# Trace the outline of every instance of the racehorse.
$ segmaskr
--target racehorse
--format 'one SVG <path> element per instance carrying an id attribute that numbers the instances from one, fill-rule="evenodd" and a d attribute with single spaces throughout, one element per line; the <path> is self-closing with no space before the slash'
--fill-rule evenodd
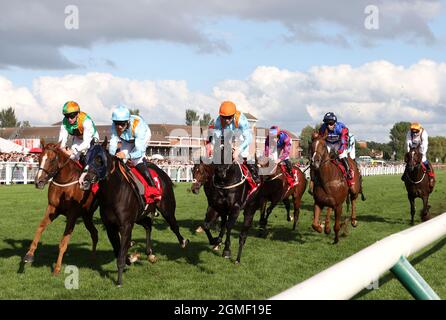
<path id="1" fill-rule="evenodd" d="M 249 186 L 249 182 L 244 174 L 240 163 L 234 161 L 229 164 L 224 164 L 224 152 L 225 148 L 223 144 L 220 146 L 221 160 L 220 164 L 212 164 L 214 170 L 214 174 L 211 181 L 212 185 L 208 197 L 208 202 L 210 209 L 208 208 L 203 226 L 211 244 L 217 249 L 221 242 L 225 229 L 226 233 L 225 246 L 223 252 L 223 257 L 227 258 L 231 258 L 230 241 L 231 231 L 235 224 L 241 210 L 244 210 L 244 219 L 242 229 L 239 236 L 239 247 L 237 257 L 235 263 L 240 263 L 242 250 L 246 240 L 248 231 L 251 226 L 255 212 L 259 206 L 259 201 L 256 190 L 248 200 Z M 212 223 L 214 223 L 218 216 L 222 218 L 220 234 L 217 238 L 213 238 L 209 229 Z M 226 148 L 232 149 L 232 146 L 226 146 Z"/>
<path id="2" fill-rule="evenodd" d="M 118 286 L 122 286 L 122 275 L 126 263 L 130 264 L 127 254 L 130 246 L 132 228 L 135 223 L 143 226 L 146 231 L 146 253 L 150 262 L 155 262 L 151 240 L 152 218 L 146 213 L 154 213 L 157 208 L 177 237 L 181 248 L 185 248 L 189 241 L 184 239 L 180 233 L 175 216 L 176 203 L 173 188 L 173 183 L 165 172 L 155 165 L 150 164 L 149 168 L 155 170 L 160 179 L 162 190 L 162 200 L 153 203 L 145 210 L 140 198 L 138 191 L 128 179 L 128 174 L 122 160 L 109 154 L 106 149 L 107 143 L 107 137 L 102 144 L 95 144 L 91 146 L 86 156 L 86 170 L 83 177 L 83 188 L 88 189 L 92 183 L 99 181 L 98 197 L 100 208 L 100 214 L 117 259 L 118 277 Z"/>
<path id="3" fill-rule="evenodd" d="M 98 206 L 91 191 L 82 191 L 79 184 L 79 179 L 82 170 L 80 166 L 68 157 L 60 148 L 60 143 L 56 144 L 49 144 L 45 145 L 43 139 L 41 142 L 43 149 L 39 157 L 39 166 L 35 180 L 35 184 L 36 188 L 41 189 L 50 181 L 48 191 L 48 204 L 43 218 L 40 222 L 32 242 L 28 251 L 23 259 L 24 262 L 34 262 L 34 254 L 41 236 L 46 227 L 61 214 L 67 217 L 67 220 L 64 233 L 59 245 L 59 253 L 53 274 L 57 274 L 61 271 L 62 260 L 75 225 L 78 218 L 82 217 L 85 226 L 90 233 L 93 244 L 92 249 L 94 255 L 96 251 L 96 247 L 98 240 L 98 232 L 93 223 L 92 217 Z"/>
<path id="4" fill-rule="evenodd" d="M 430 207 L 428 203 L 429 195 L 433 191 L 433 187 L 431 188 L 429 184 L 429 178 L 422 164 L 422 154 L 419 149 L 419 147 L 413 147 L 405 154 L 405 160 L 407 168 L 406 171 L 406 176 L 404 180 L 410 204 L 411 224 L 412 226 L 414 224 L 415 206 L 415 198 L 421 198 L 423 202 L 423 208 L 421 212 L 421 218 L 423 222 L 429 220 L 431 217 L 429 211 Z"/>
<path id="5" fill-rule="evenodd" d="M 335 212 L 335 224 L 334 228 L 335 234 L 334 244 L 339 241 L 339 232 L 341 225 L 340 221 L 342 216 L 343 204 L 349 195 L 351 200 L 356 200 L 357 196 L 361 190 L 360 183 L 360 176 L 356 165 L 353 160 L 349 158 L 349 163 L 354 170 L 355 183 L 350 188 L 342 172 L 331 158 L 326 146 L 325 137 L 315 132 L 312 136 L 312 141 L 310 150 L 312 155 L 310 163 L 314 178 L 314 186 L 313 197 L 315 202 L 314 207 L 314 214 L 312 226 L 318 233 L 322 232 L 322 228 L 319 221 L 321 210 L 325 207 L 332 208 Z M 325 233 L 330 234 L 330 216 L 331 210 L 327 210 L 325 222 Z M 352 202 L 352 209 L 351 222 L 352 226 L 357 226 L 355 211 L 355 207 Z M 350 195 L 354 193 L 356 197 Z"/>
<path id="6" fill-rule="evenodd" d="M 287 212 L 287 221 L 293 220 L 293 226 L 292 230 L 295 230 L 297 222 L 298 222 L 301 202 L 302 197 L 305 191 L 307 183 L 305 176 L 298 166 L 294 166 L 297 176 L 298 184 L 293 187 L 289 187 L 287 180 L 279 165 L 276 165 L 271 172 L 272 174 L 264 180 L 263 184 L 259 187 L 259 197 L 262 198 L 261 211 L 261 215 L 259 223 L 261 229 L 266 230 L 267 222 L 270 215 L 276 205 L 282 200 L 284 204 Z M 294 207 L 293 217 L 290 214 L 290 204 L 289 197 L 292 196 Z M 268 200 L 271 202 L 270 205 L 266 210 Z"/>

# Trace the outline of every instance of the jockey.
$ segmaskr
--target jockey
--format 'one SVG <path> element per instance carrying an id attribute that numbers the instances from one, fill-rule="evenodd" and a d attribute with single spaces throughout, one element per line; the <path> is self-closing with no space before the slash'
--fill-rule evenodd
<path id="1" fill-rule="evenodd" d="M 58 141 L 61 143 L 61 148 L 71 159 L 79 161 L 84 154 L 86 153 L 90 146 L 91 139 L 99 140 L 99 135 L 96 129 L 95 125 L 90 116 L 85 113 L 80 111 L 79 105 L 73 101 L 69 101 L 64 104 L 62 112 L 64 116 L 60 130 Z M 66 148 L 68 137 L 73 135 L 73 142 L 70 150 Z"/>
<path id="2" fill-rule="evenodd" d="M 352 175 L 350 169 L 348 161 L 348 141 L 349 131 L 347 127 L 342 123 L 337 121 L 336 115 L 332 111 L 325 114 L 323 120 L 323 124 L 320 129 L 320 134 L 323 135 L 327 133 L 326 142 L 329 152 L 333 149 L 338 152 L 338 156 L 345 168 L 347 175 L 347 179 L 352 179 Z"/>
<path id="3" fill-rule="evenodd" d="M 428 174 L 431 187 L 433 187 L 434 177 L 434 173 L 428 160 L 426 156 L 428 149 L 428 133 L 420 124 L 415 122 L 416 123 L 411 123 L 410 129 L 407 133 L 406 138 L 406 142 L 407 152 L 409 152 L 410 148 L 415 147 L 419 147 L 422 154 L 422 161 L 426 168 Z M 405 171 L 402 178 L 403 182 L 406 174 Z"/>
<path id="4" fill-rule="evenodd" d="M 113 110 L 112 117 L 112 121 L 111 136 L 109 148 L 109 153 L 116 156 L 116 157 L 130 161 L 142 175 L 150 186 L 156 186 L 146 164 L 146 150 L 151 137 L 151 130 L 142 117 L 135 115 L 131 115 L 129 109 L 122 105 Z M 118 143 L 122 144 L 121 145 L 118 152 Z"/>
<path id="5" fill-rule="evenodd" d="M 278 126 L 271 126 L 270 131 L 269 129 L 269 134 L 266 138 L 265 145 L 265 157 L 270 157 L 270 135 L 273 139 L 273 140 L 277 145 L 278 159 L 274 161 L 277 164 L 284 162 L 286 166 L 287 171 L 290 176 L 293 176 L 292 169 L 292 165 L 289 159 L 291 148 L 291 139 L 289 135 L 285 131 L 279 130 Z"/>
<path id="6" fill-rule="evenodd" d="M 254 181 L 258 184 L 260 181 L 257 170 L 257 166 L 255 164 L 247 163 L 247 159 L 249 155 L 249 146 L 252 140 L 251 128 L 250 127 L 246 116 L 236 109 L 236 105 L 230 101 L 224 101 L 221 105 L 219 111 L 219 115 L 215 121 L 214 132 L 214 143 L 221 141 L 221 137 L 223 137 L 223 130 L 229 130 L 233 132 L 238 129 L 240 130 L 243 141 L 239 148 L 234 151 L 233 156 L 234 159 L 238 159 L 240 154 L 252 175 Z"/>

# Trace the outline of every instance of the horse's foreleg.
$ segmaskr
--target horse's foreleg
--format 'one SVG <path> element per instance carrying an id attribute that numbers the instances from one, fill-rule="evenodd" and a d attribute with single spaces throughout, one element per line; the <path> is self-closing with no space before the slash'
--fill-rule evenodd
<path id="1" fill-rule="evenodd" d="M 64 234 L 59 244 L 59 252 L 56 264 L 53 273 L 55 275 L 59 274 L 61 268 L 63 256 L 67 249 L 69 241 L 71 237 L 71 235 L 74 229 L 77 218 L 77 214 L 73 212 L 69 212 L 67 217 L 67 221 L 65 229 Z"/>
<path id="2" fill-rule="evenodd" d="M 335 234 L 334 244 L 335 244 L 339 242 L 339 238 L 340 222 L 342 215 L 342 203 L 336 207 L 335 210 L 335 224 L 334 228 Z"/>
<path id="3" fill-rule="evenodd" d="M 357 226 L 356 213 L 356 204 L 357 194 L 355 197 L 351 197 L 351 224 L 354 228 L 355 227 Z"/>
<path id="4" fill-rule="evenodd" d="M 422 212 L 421 219 L 423 222 L 429 220 L 431 217 L 429 212 L 429 208 L 428 201 L 429 196 L 425 196 L 422 198 L 423 202 L 423 210 Z"/>
<path id="5" fill-rule="evenodd" d="M 260 229 L 266 229 L 267 222 L 266 215 L 267 200 L 264 199 L 261 206 L 260 211 L 260 216 L 259 225 Z"/>
<path id="6" fill-rule="evenodd" d="M 210 245 L 214 246 L 214 249 L 218 247 L 219 243 L 221 242 L 221 238 L 220 237 L 220 241 L 216 238 L 213 237 L 211 232 L 210 230 L 212 225 L 214 224 L 218 217 L 218 214 L 216 210 L 210 206 L 209 205 L 206 212 L 205 219 L 203 224 L 203 228 L 208 239 Z M 225 228 L 220 228 L 220 234 L 222 229 L 224 229 Z"/>
<path id="7" fill-rule="evenodd" d="M 26 263 L 30 262 L 34 262 L 34 253 L 38 245 L 38 243 L 42 234 L 46 228 L 58 215 L 56 212 L 56 208 L 54 206 L 48 205 L 46 209 L 46 211 L 35 232 L 35 235 L 33 240 L 28 251 L 22 261 Z"/>
<path id="8" fill-rule="evenodd" d="M 146 232 L 146 251 L 147 258 L 149 262 L 154 263 L 156 262 L 156 258 L 154 254 L 153 253 L 151 236 L 152 228 L 152 219 L 147 216 L 146 216 L 136 223 L 142 226 L 143 226 Z"/>
<path id="9" fill-rule="evenodd" d="M 98 241 L 98 232 L 96 228 L 93 223 L 93 216 L 94 212 L 90 212 L 92 213 L 87 213 L 82 216 L 84 224 L 86 228 L 89 232 L 92 240 L 92 253 L 93 259 L 96 255 L 96 249 Z"/>
<path id="10" fill-rule="evenodd" d="M 189 242 L 189 240 L 182 238 L 184 237 L 180 234 L 179 227 L 177 221 L 175 217 L 175 202 L 167 201 L 167 199 L 163 198 L 162 202 L 161 200 L 160 206 L 157 207 L 166 221 L 167 221 L 171 229 L 177 237 L 178 240 L 181 247 L 181 248 L 185 248 Z"/>
<path id="11" fill-rule="evenodd" d="M 290 213 L 291 205 L 289 199 L 290 198 L 284 198 L 282 201 L 285 206 L 285 208 L 287 212 L 287 221 L 291 221 L 295 218 L 290 215 Z M 294 199 L 294 196 L 293 197 Z"/>
<path id="12" fill-rule="evenodd" d="M 243 224 L 242 229 L 239 236 L 239 246 L 238 253 L 236 261 L 237 264 L 240 263 L 241 256 L 243 247 L 245 243 L 247 237 L 248 231 L 250 228 L 252 224 L 253 219 L 255 212 L 255 208 L 249 208 L 244 210 L 244 220 Z"/>
<path id="13" fill-rule="evenodd" d="M 293 213 L 294 217 L 293 226 L 292 230 L 295 230 L 296 228 L 297 223 L 299 219 L 300 210 L 301 202 L 301 198 L 294 195 L 292 196 L 293 198 L 294 211 Z"/>
<path id="14" fill-rule="evenodd" d="M 319 217 L 320 219 L 320 214 L 322 209 L 319 205 L 315 203 L 314 206 L 314 213 L 312 227 L 314 230 L 320 233 L 322 232 L 322 228 L 320 224 Z"/>
<path id="15" fill-rule="evenodd" d="M 324 233 L 328 235 L 331 231 L 330 225 L 331 219 L 332 208 L 328 207 L 327 206 L 326 216 L 325 220 Z"/>
<path id="16" fill-rule="evenodd" d="M 118 286 L 121 287 L 122 285 L 122 276 L 126 263 L 128 250 L 130 246 L 131 235 L 133 226 L 133 224 L 129 223 L 127 223 L 121 227 L 120 230 L 121 239 L 118 257 L 117 261 L 118 275 Z"/>
<path id="17" fill-rule="evenodd" d="M 414 225 L 414 217 L 416 208 L 415 207 L 415 198 L 409 195 L 408 194 L 408 198 L 410 203 L 410 208 L 411 220 L 410 224 L 413 225 Z"/>
<path id="18" fill-rule="evenodd" d="M 236 207 L 232 209 L 232 212 L 230 212 L 229 218 L 226 224 L 226 236 L 225 245 L 223 253 L 223 257 L 228 258 L 230 258 L 231 254 L 230 245 L 231 241 L 230 238 L 232 229 L 235 224 L 237 219 L 240 212 L 240 207 Z"/>

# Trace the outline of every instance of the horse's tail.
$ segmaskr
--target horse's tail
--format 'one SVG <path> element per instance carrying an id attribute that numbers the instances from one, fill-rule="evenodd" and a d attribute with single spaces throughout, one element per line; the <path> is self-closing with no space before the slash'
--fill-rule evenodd
<path id="1" fill-rule="evenodd" d="M 363 183 L 362 176 L 362 175 L 359 176 L 360 184 L 360 189 L 359 193 L 361 194 L 361 200 L 364 201 L 366 200 L 366 198 L 363 191 L 363 186 L 362 181 Z"/>

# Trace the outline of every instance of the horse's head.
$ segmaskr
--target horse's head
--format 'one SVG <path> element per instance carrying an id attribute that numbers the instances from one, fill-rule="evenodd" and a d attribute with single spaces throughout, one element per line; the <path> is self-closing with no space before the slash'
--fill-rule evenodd
<path id="1" fill-rule="evenodd" d="M 406 153 L 405 157 L 405 161 L 410 172 L 411 171 L 412 171 L 421 164 L 422 158 L 422 154 L 419 149 L 419 147 L 413 147 Z"/>
<path id="2" fill-rule="evenodd" d="M 95 144 L 93 140 L 88 151 L 85 158 L 86 165 L 80 179 L 81 189 L 85 190 L 89 190 L 92 184 L 97 182 L 106 178 L 107 174 L 108 157 L 108 153 L 106 149 L 107 143 L 107 137 L 102 144 Z"/>
<path id="3" fill-rule="evenodd" d="M 198 194 L 200 189 L 202 185 L 209 181 L 210 177 L 212 176 L 211 169 L 211 165 L 200 162 L 200 164 L 195 164 L 193 168 L 193 181 L 192 185 L 191 190 L 194 194 Z"/>
<path id="4" fill-rule="evenodd" d="M 56 144 L 51 144 L 43 145 L 43 149 L 39 157 L 39 167 L 35 179 L 35 187 L 42 190 L 51 178 L 55 177 L 62 167 L 59 163 L 61 159 L 67 157 L 60 151 L 60 143 Z"/>
<path id="5" fill-rule="evenodd" d="M 310 160 L 311 166 L 315 168 L 315 169 L 319 169 L 320 166 L 323 160 L 324 161 L 328 156 L 329 158 L 328 152 L 325 141 L 326 135 L 320 135 L 319 133 L 315 132 L 312 135 L 312 140 L 310 148 L 311 159 Z"/>

